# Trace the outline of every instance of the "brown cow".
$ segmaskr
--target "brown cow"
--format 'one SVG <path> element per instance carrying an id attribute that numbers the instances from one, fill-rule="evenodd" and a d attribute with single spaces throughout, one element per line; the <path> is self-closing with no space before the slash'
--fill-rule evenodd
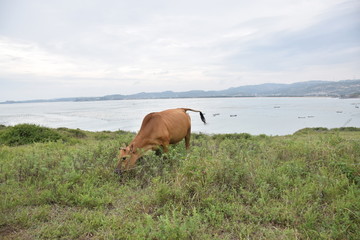
<path id="1" fill-rule="evenodd" d="M 171 109 L 160 112 L 156 112 L 146 115 L 142 122 L 141 129 L 132 141 L 127 147 L 120 150 L 119 161 L 115 172 L 119 174 L 124 170 L 128 170 L 134 167 L 137 159 L 141 157 L 143 153 L 149 150 L 158 150 L 161 146 L 164 152 L 168 152 L 168 144 L 175 144 L 185 138 L 185 146 L 187 150 L 189 148 L 191 129 L 191 121 L 190 117 L 186 112 L 188 111 L 199 112 L 202 122 L 207 123 L 201 111 L 185 108 L 179 108 L 177 109 Z"/>

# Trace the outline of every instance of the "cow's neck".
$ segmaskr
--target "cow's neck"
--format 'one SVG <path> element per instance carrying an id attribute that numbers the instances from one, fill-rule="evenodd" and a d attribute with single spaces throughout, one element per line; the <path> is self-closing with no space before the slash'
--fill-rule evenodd
<path id="1" fill-rule="evenodd" d="M 134 150 L 137 151 L 139 149 L 145 150 L 146 151 L 152 149 L 153 145 L 153 144 L 146 139 L 142 137 L 142 136 L 138 134 L 133 140 L 130 145 L 133 145 Z"/>
<path id="2" fill-rule="evenodd" d="M 143 140 L 138 134 L 131 143 L 130 145 L 133 145 L 134 150 L 142 148 L 144 148 L 145 144 L 146 145 L 144 141 Z"/>

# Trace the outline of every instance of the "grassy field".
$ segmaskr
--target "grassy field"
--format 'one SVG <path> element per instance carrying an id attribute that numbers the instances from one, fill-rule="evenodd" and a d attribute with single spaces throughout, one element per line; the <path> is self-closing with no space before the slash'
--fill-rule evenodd
<path id="1" fill-rule="evenodd" d="M 253 136 L 248 134 L 210 135 L 192 134 L 191 151 L 186 152 L 183 143 L 170 147 L 170 152 L 159 157 L 151 152 L 138 161 L 137 168 L 121 176 L 117 176 L 113 172 L 117 161 L 116 157 L 119 147 L 133 138 L 134 134 L 126 132 L 88 132 L 71 129 L 49 129 L 31 125 L 19 125 L 15 127 L 0 127 L 0 239 L 7 239 L 360 239 L 360 129 L 347 128 L 333 130 L 321 129 L 305 129 L 288 136 Z"/>

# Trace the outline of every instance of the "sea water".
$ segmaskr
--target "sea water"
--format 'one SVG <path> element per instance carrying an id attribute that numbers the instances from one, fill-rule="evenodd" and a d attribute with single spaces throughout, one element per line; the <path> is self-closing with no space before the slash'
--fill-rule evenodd
<path id="1" fill-rule="evenodd" d="M 0 104 L 0 125 L 14 125 L 22 123 L 30 123 L 55 128 L 61 127 L 76 128 L 93 131 L 115 130 L 138 131 L 141 125 L 142 120 L 147 113 L 182 107 L 200 110 L 205 114 L 207 122 L 205 126 L 201 121 L 198 113 L 189 112 L 192 119 L 192 131 L 210 134 L 223 133 L 242 133 L 276 135 L 282 135 L 291 134 L 302 128 L 315 127 L 335 128 L 342 127 L 360 127 L 360 99 L 314 98 L 254 98 L 203 98 L 169 99 L 123 100 L 83 102 L 59 102 L 4 104 Z"/>

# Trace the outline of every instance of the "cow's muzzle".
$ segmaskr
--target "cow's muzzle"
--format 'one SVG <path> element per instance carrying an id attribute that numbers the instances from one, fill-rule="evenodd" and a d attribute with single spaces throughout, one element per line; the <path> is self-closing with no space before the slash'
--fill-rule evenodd
<path id="1" fill-rule="evenodd" d="M 114 173 L 120 176 L 122 175 L 122 171 L 120 169 L 116 169 L 115 168 Z"/>

